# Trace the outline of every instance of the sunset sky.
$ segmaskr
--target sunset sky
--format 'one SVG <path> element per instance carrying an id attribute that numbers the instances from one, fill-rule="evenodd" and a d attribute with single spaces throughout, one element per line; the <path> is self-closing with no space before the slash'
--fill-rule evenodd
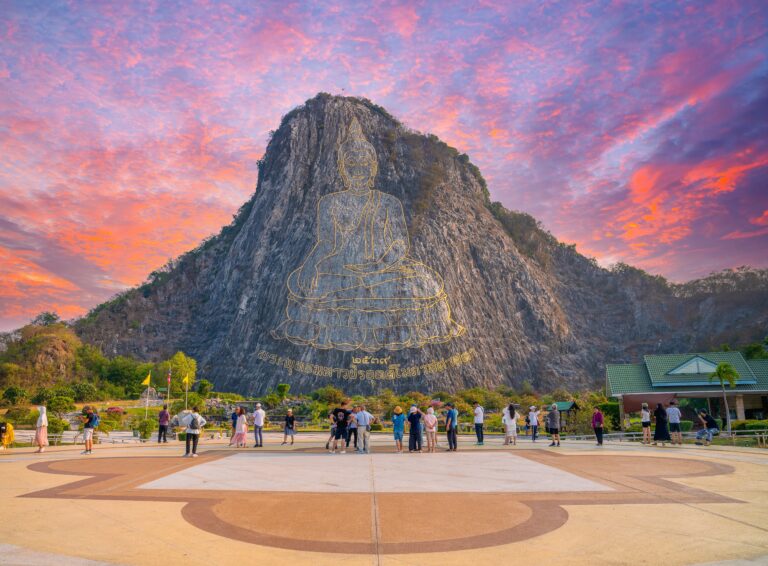
<path id="1" fill-rule="evenodd" d="M 416 130 L 431 132 L 469 156 L 487 178 L 493 199 L 536 216 L 555 236 L 607 266 L 620 260 L 679 282 L 738 265 L 768 266 L 768 4 L 765 0 L 722 2 L 319 2 L 315 3 L 168 1 L 0 1 L 0 331 L 20 326 L 42 310 L 54 310 L 66 318 L 77 316 L 121 290 L 143 281 L 148 273 L 220 229 L 256 188 L 258 160 L 282 115 L 320 91 L 369 97 Z"/>

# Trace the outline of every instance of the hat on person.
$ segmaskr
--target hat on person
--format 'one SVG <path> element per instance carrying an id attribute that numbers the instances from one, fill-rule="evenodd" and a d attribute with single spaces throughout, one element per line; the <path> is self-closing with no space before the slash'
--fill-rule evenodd
<path id="1" fill-rule="evenodd" d="M 261 408 L 262 404 L 261 406 L 261 403 L 257 402 L 255 406 L 257 407 L 255 408 Z"/>
<path id="2" fill-rule="evenodd" d="M 530 406 L 529 408 L 530 410 L 534 410 L 537 408 L 534 406 Z"/>
<path id="3" fill-rule="evenodd" d="M 394 413 L 397 414 L 401 414 L 402 412 L 402 408 L 400 406 L 396 406 L 394 409 Z"/>

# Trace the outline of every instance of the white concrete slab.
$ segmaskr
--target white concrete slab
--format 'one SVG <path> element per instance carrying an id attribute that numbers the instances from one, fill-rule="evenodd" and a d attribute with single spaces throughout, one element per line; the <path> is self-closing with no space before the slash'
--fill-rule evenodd
<path id="1" fill-rule="evenodd" d="M 321 454 L 263 454 L 247 452 L 237 454 L 195 466 L 143 485 L 144 489 L 214 490 L 304 492 L 420 492 L 442 493 L 449 492 L 530 492 L 611 491 L 609 487 L 556 468 L 508 453 L 373 454 L 369 456 L 354 454 L 339 455 Z"/>

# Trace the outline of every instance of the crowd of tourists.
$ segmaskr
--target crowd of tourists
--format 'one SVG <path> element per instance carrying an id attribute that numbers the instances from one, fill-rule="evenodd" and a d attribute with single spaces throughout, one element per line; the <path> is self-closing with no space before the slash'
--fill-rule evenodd
<path id="1" fill-rule="evenodd" d="M 403 453 L 406 430 L 408 435 L 408 453 L 436 452 L 438 444 L 438 429 L 442 424 L 447 442 L 447 451 L 458 451 L 459 411 L 453 403 L 447 403 L 439 415 L 433 407 L 423 410 L 414 404 L 405 410 L 400 406 L 394 406 L 391 417 L 395 453 Z M 370 436 L 373 424 L 379 420 L 362 405 L 352 406 L 349 401 L 345 401 L 328 413 L 330 432 L 325 448 L 332 454 L 344 454 L 350 449 L 359 454 L 368 454 L 371 450 Z M 534 443 L 540 439 L 540 430 L 542 423 L 550 440 L 549 447 L 560 447 L 560 412 L 556 404 L 549 406 L 545 416 L 543 407 L 531 406 L 522 414 L 512 403 L 503 409 L 501 421 L 504 428 L 504 446 L 517 445 L 519 431 L 523 431 Z M 681 412 L 674 399 L 666 407 L 659 402 L 652 412 L 647 403 L 642 403 L 641 418 L 644 445 L 682 445 Z M 168 443 L 167 434 L 170 427 L 181 427 L 185 433 L 186 457 L 196 457 L 201 431 L 207 423 L 196 406 L 172 417 L 166 404 L 158 414 L 158 443 Z M 256 449 L 264 446 L 263 431 L 268 416 L 260 403 L 256 403 L 251 415 L 242 407 L 237 407 L 231 414 L 231 437 L 229 445 L 236 448 L 245 448 L 248 443 L 249 426 L 253 429 Z M 708 446 L 719 432 L 718 424 L 705 408 L 696 412 L 702 427 L 696 434 L 696 444 Z M 81 454 L 93 454 L 93 432 L 99 427 L 100 417 L 93 407 L 87 407 L 81 417 L 85 448 Z M 34 443 L 38 448 L 37 452 L 43 452 L 48 445 L 48 423 L 46 406 L 39 406 Z M 485 409 L 476 401 L 471 410 L 477 446 L 484 446 L 485 426 Z M 288 409 L 283 419 L 283 445 L 294 445 L 297 421 L 292 409 Z M 597 446 L 603 446 L 605 419 L 599 408 L 594 407 L 591 422 Z"/>
<path id="2" fill-rule="evenodd" d="M 404 453 L 406 430 L 408 452 L 436 452 L 438 443 L 438 429 L 442 424 L 447 442 L 447 451 L 456 451 L 458 447 L 459 411 L 453 403 L 447 403 L 439 415 L 433 407 L 423 410 L 414 404 L 406 411 L 400 406 L 394 406 L 391 417 L 395 453 Z M 352 405 L 349 401 L 345 401 L 328 413 L 329 433 L 325 448 L 330 454 L 346 454 L 348 450 L 363 454 L 370 453 L 370 437 L 372 425 L 379 420 L 366 409 L 365 405 Z M 260 403 L 256 403 L 253 413 L 249 416 L 244 408 L 238 407 L 231 414 L 231 439 L 229 445 L 236 448 L 246 448 L 249 426 L 253 427 L 255 448 L 263 447 L 263 430 L 266 420 L 266 413 Z M 531 433 L 533 443 L 539 439 L 539 422 L 544 420 L 546 431 L 550 438 L 550 447 L 560 447 L 560 412 L 554 403 L 545 416 L 541 416 L 543 408 L 531 406 L 524 417 L 526 435 Z M 517 445 L 520 413 L 511 403 L 503 409 L 504 445 Z M 484 446 L 485 428 L 485 409 L 476 401 L 473 405 L 472 416 L 477 445 Z M 296 432 L 296 420 L 292 409 L 288 409 L 283 422 L 283 444 L 293 445 Z M 597 408 L 592 418 L 599 445 L 602 445 L 603 414 Z M 191 448 L 191 455 L 196 454 L 194 441 Z M 196 430 L 189 427 L 187 432 Z"/>
<path id="3" fill-rule="evenodd" d="M 656 408 L 651 412 L 647 403 L 642 403 L 641 418 L 643 436 L 642 444 L 655 445 L 661 443 L 662 447 L 669 443 L 676 445 L 683 445 L 681 418 L 682 414 L 673 398 L 666 407 L 661 403 L 657 403 Z M 719 427 L 717 422 L 706 409 L 698 409 L 697 416 L 702 427 L 696 434 L 696 445 L 710 445 L 714 436 L 719 434 Z M 655 425 L 652 439 L 651 434 L 652 418 Z"/>

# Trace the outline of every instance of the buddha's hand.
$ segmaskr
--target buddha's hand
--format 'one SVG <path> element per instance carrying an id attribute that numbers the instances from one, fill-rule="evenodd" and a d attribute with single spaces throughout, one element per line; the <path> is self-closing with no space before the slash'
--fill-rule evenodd
<path id="1" fill-rule="evenodd" d="M 298 283 L 300 290 L 306 293 L 314 292 L 317 282 L 317 268 L 305 265 L 300 272 L 298 279 Z"/>

